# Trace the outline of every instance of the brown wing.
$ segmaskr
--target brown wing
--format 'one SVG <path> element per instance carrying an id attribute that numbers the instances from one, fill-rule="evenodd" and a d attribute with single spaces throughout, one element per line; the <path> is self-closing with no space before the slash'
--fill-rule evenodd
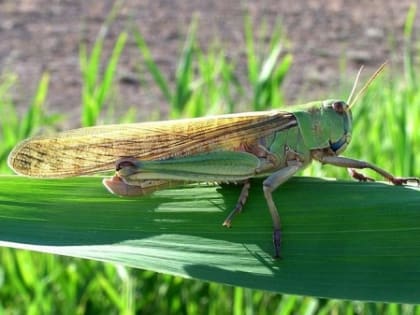
<path id="1" fill-rule="evenodd" d="M 116 160 L 121 157 L 135 157 L 141 160 L 155 160 L 188 155 L 215 150 L 238 150 L 242 144 L 255 142 L 259 138 L 269 135 L 276 131 L 287 128 L 296 123 L 292 114 L 286 112 L 272 111 L 256 112 L 189 119 L 130 124 L 108 125 L 77 129 L 63 132 L 50 136 L 35 137 L 24 141 L 16 146 L 9 156 L 9 166 L 19 174 L 37 177 L 49 177 L 53 178 L 75 176 L 114 169 Z"/>

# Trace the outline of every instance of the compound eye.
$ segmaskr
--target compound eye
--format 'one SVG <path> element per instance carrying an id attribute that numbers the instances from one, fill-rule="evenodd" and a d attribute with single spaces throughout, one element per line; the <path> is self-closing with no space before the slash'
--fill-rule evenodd
<path id="1" fill-rule="evenodd" d="M 135 158 L 127 157 L 123 157 L 125 158 L 120 158 L 116 163 L 116 171 L 118 171 L 122 169 L 122 168 L 131 167 L 135 167 L 136 165 L 136 160 Z"/>
<path id="2" fill-rule="evenodd" d="M 348 104 L 343 101 L 335 101 L 332 105 L 332 107 L 336 112 L 341 114 L 346 112 L 348 108 Z"/>

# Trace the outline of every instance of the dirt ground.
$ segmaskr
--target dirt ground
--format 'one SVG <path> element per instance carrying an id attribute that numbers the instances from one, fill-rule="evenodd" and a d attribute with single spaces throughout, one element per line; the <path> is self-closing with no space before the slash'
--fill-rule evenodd
<path id="1" fill-rule="evenodd" d="M 193 13 L 199 17 L 198 37 L 203 46 L 218 38 L 233 59 L 240 60 L 239 71 L 246 73 L 243 27 L 244 16 L 248 11 L 256 27 L 265 21 L 269 27 L 279 21 L 283 27 L 292 45 L 290 49 L 294 57 L 293 66 L 284 85 L 287 101 L 305 100 L 322 95 L 336 87 L 340 74 L 340 60 L 346 57 L 348 74 L 352 79 L 362 63 L 369 69 L 366 74 L 386 60 L 398 63 L 402 58 L 403 26 L 411 0 L 388 1 L 378 0 L 295 0 L 291 1 L 277 0 L 233 0 L 229 1 L 213 0 L 144 0 L 139 1 L 125 1 L 115 23 L 109 31 L 106 44 L 110 51 L 117 34 L 134 22 L 144 35 L 159 65 L 167 75 L 173 77 L 179 52 L 185 39 Z M 19 82 L 14 94 L 16 104 L 22 107 L 26 106 L 43 71 L 49 70 L 51 77 L 48 105 L 49 111 L 66 113 L 76 124 L 79 111 L 81 82 L 78 63 L 79 43 L 83 39 L 92 44 L 114 1 L 32 0 L 0 0 L 0 73 L 12 72 L 18 74 Z M 141 59 L 134 42 L 131 38 L 123 54 L 118 70 L 118 102 L 125 106 L 136 106 L 141 114 L 159 106 L 165 114 L 165 104 L 159 92 L 135 81 L 124 79 L 136 77 L 136 72 Z M 416 19 L 415 31 L 420 29 L 420 18 Z"/>

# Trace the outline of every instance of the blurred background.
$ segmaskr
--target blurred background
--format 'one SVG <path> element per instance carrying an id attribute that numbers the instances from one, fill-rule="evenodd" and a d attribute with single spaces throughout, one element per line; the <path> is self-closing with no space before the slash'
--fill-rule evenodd
<path id="1" fill-rule="evenodd" d="M 0 173 L 10 173 L 5 163 L 8 152 L 18 141 L 47 129 L 57 130 L 104 123 L 141 121 L 273 108 L 324 98 L 347 98 L 358 69 L 364 64 L 363 78 L 369 77 L 384 61 L 389 61 L 387 73 L 374 84 L 356 111 L 360 135 L 365 142 L 354 143 L 351 149 L 352 156 L 368 159 L 400 174 L 418 176 L 420 136 L 416 128 L 420 121 L 419 106 L 420 94 L 417 81 L 420 19 L 416 17 L 416 2 L 407 0 L 393 1 L 366 0 L 222 1 L 145 0 L 137 1 L 2 0 L 0 8 Z M 175 313 L 180 314 L 240 314 L 387 313 L 392 314 L 420 312 L 417 306 L 338 301 L 296 296 L 288 296 L 184 279 L 95 262 L 7 249 L 0 249 L 0 312 L 7 314 L 44 314 L 48 313 L 89 314 Z M 339 171 L 324 171 L 316 168 L 307 170 L 305 175 L 343 176 Z"/>
<path id="2" fill-rule="evenodd" d="M 51 1 L 35 0 L 5 1 L 0 2 L 0 68 L 3 73 L 12 72 L 18 77 L 14 92 L 15 104 L 25 106 L 33 94 L 43 72 L 48 71 L 51 77 L 47 100 L 48 110 L 78 117 L 82 82 L 80 72 L 79 48 L 82 42 L 91 46 L 109 18 L 113 20 L 107 27 L 104 46 L 104 54 L 110 54 L 117 36 L 123 31 L 138 28 L 150 49 L 152 56 L 163 73 L 173 79 L 181 51 L 193 19 L 197 19 L 196 39 L 201 49 L 205 50 L 216 45 L 221 46 L 225 57 L 235 65 L 235 73 L 240 79 L 247 76 L 247 55 L 244 32 L 244 17 L 249 16 L 257 43 L 256 49 L 263 51 L 262 43 L 268 43 L 275 29 L 281 33 L 283 49 L 282 54 L 289 52 L 293 55 L 293 61 L 284 83 L 284 94 L 288 104 L 323 97 L 337 88 L 343 75 L 351 82 L 361 64 L 369 69 L 363 73 L 368 74 L 386 60 L 401 62 L 403 57 L 404 26 L 411 1 L 346 1 L 340 0 L 318 1 L 227 1 L 212 0 L 208 1 L 129 1 L 117 3 L 118 8 L 112 18 L 108 17 L 116 1 L 73 1 L 57 0 Z M 144 67 L 134 37 L 129 37 L 116 70 L 114 100 L 121 107 L 135 106 L 140 118 L 148 119 L 147 113 L 159 107 L 164 116 L 168 113 L 167 105 L 156 87 L 143 82 Z M 418 18 L 415 22 L 413 33 L 420 27 Z"/>

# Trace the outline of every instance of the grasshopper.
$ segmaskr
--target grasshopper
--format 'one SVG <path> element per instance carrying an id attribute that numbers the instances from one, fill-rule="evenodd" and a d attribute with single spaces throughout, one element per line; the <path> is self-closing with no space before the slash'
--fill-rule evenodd
<path id="1" fill-rule="evenodd" d="M 114 177 L 104 179 L 103 183 L 110 192 L 122 196 L 145 195 L 168 186 L 185 182 L 235 182 L 244 183 L 236 206 L 222 224 L 230 228 L 233 217 L 242 210 L 248 196 L 251 178 L 264 177 L 263 190 L 273 222 L 274 257 L 280 257 L 281 230 L 280 217 L 272 196 L 274 190 L 313 161 L 349 168 L 352 176 L 359 181 L 372 180 L 354 169 L 372 169 L 397 186 L 413 182 L 420 183 L 419 178 L 397 177 L 370 163 L 339 156 L 347 147 L 351 139 L 352 127 L 351 106 L 381 70 L 383 66 L 375 73 L 351 103 L 360 71 L 347 101 L 333 100 L 314 102 L 286 109 L 167 121 L 98 126 L 65 131 L 52 136 L 40 136 L 28 139 L 17 145 L 9 155 L 8 164 L 18 174 L 42 178 L 60 178 L 88 174 L 115 169 Z"/>

